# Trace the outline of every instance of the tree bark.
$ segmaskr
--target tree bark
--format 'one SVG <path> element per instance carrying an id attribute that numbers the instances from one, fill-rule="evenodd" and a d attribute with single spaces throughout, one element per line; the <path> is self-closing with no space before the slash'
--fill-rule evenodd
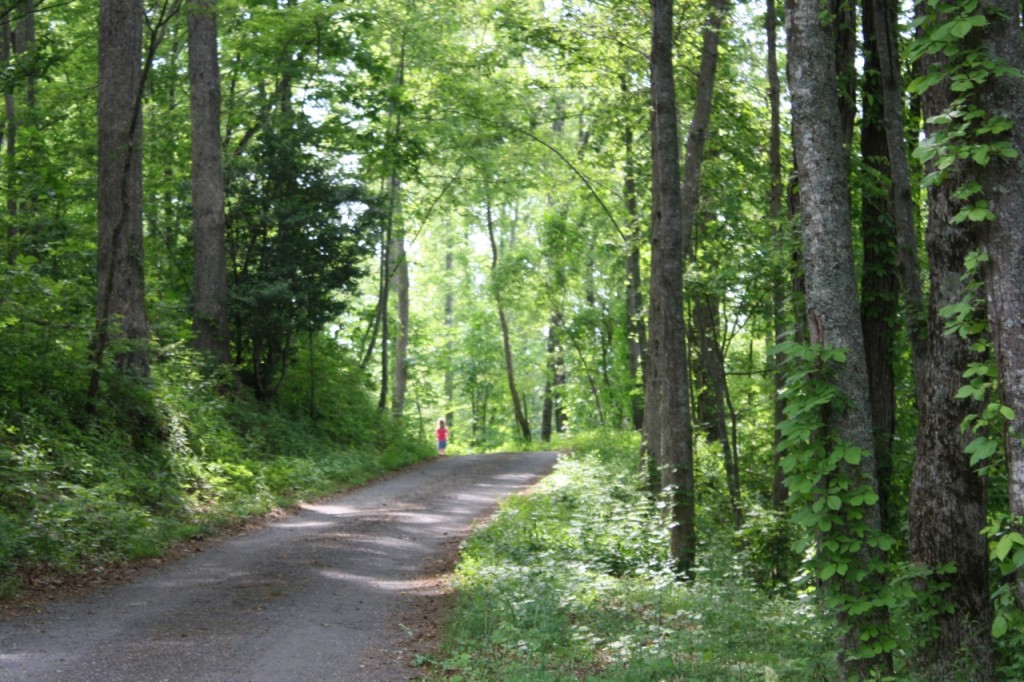
<path id="1" fill-rule="evenodd" d="M 217 0 L 191 0 L 188 10 L 190 105 L 191 124 L 192 192 L 194 232 L 194 298 L 193 327 L 196 347 L 208 353 L 222 364 L 230 363 L 227 260 L 225 241 L 225 194 L 220 141 L 220 117 L 221 95 L 217 39 Z"/>
<path id="2" fill-rule="evenodd" d="M 820 4 L 815 0 L 787 0 L 786 24 L 789 49 L 789 82 L 792 95 L 794 149 L 798 166 L 805 275 L 807 319 L 812 343 L 846 350 L 846 361 L 835 368 L 835 385 L 844 400 L 843 409 L 831 409 L 824 425 L 831 440 L 859 449 L 863 453 L 859 466 L 841 464 L 838 474 L 849 480 L 852 489 L 877 487 L 864 341 L 860 321 L 853 252 L 847 155 L 844 146 L 839 91 L 835 73 L 835 40 L 831 30 L 822 21 Z M 844 655 L 865 645 L 884 614 L 875 608 L 857 616 L 841 609 L 839 644 L 842 677 L 869 677 L 872 670 L 889 667 L 884 656 L 854 659 Z M 826 589 L 860 601 L 877 590 L 882 578 L 869 567 L 881 558 L 863 542 L 862 549 L 850 557 L 855 561 L 848 578 L 837 576 L 826 582 Z M 880 529 L 879 506 L 867 504 L 850 513 L 851 518 L 862 513 L 867 532 Z M 867 573 L 857 581 L 853 576 L 863 571 Z"/>
<path id="3" fill-rule="evenodd" d="M 689 387 L 682 291 L 684 264 L 695 207 L 690 207 L 690 223 L 684 221 L 684 201 L 680 188 L 679 143 L 673 59 L 673 9 L 671 0 L 651 0 L 651 19 L 652 204 L 649 340 L 647 365 L 644 437 L 653 463 L 660 469 L 662 490 L 668 495 L 671 522 L 670 552 L 679 573 L 688 572 L 692 568 L 696 551 L 693 458 L 689 405 Z M 690 186 L 687 190 L 689 199 L 695 200 L 697 189 Z"/>
<path id="4" fill-rule="evenodd" d="M 894 533 L 896 529 L 890 526 L 889 502 L 891 498 L 892 454 L 896 422 L 895 370 L 893 360 L 900 287 L 897 272 L 898 257 L 893 216 L 893 183 L 888 182 L 890 152 L 883 122 L 881 83 L 876 33 L 885 28 L 877 26 L 875 13 L 865 11 L 862 26 L 864 42 L 864 76 L 862 88 L 861 149 L 862 164 L 875 172 L 868 174 L 862 193 L 861 212 L 861 234 L 863 246 L 863 262 L 861 276 L 861 319 L 864 335 L 880 499 L 879 505 L 883 528 Z"/>
<path id="5" fill-rule="evenodd" d="M 957 572 L 937 578 L 950 586 L 941 593 L 953 610 L 935 615 L 939 636 L 923 645 L 914 663 L 915 671 L 927 678 L 943 679 L 955 676 L 964 657 L 975 680 L 994 680 L 991 633 L 993 615 L 988 586 L 989 565 L 987 543 L 979 533 L 986 524 L 987 503 L 984 480 L 974 471 L 964 450 L 970 439 L 958 427 L 975 408 L 970 401 L 955 398 L 969 362 L 981 360 L 970 348 L 970 341 L 957 334 L 945 335 L 946 320 L 939 313 L 944 307 L 961 301 L 967 293 L 963 277 L 965 257 L 976 247 L 971 231 L 952 222 L 963 206 L 955 193 L 969 178 L 966 161 L 957 161 L 950 167 L 946 180 L 928 188 L 928 217 L 926 240 L 929 264 L 928 347 L 919 420 L 917 451 L 911 486 L 908 525 L 908 552 L 912 562 L 934 570 L 953 563 Z M 957 95 L 950 90 L 948 78 L 924 92 L 921 101 L 926 134 L 932 135 L 940 131 L 933 118 L 949 109 Z M 923 71 L 946 66 L 946 57 L 941 53 L 924 56 L 918 65 Z M 936 170 L 933 162 L 927 170 Z"/>
<path id="6" fill-rule="evenodd" d="M 769 155 L 769 215 L 773 225 L 772 237 L 776 243 L 784 243 L 783 198 L 783 188 L 781 154 L 781 91 L 778 72 L 777 47 L 777 12 L 774 0 L 766 0 L 767 79 L 769 84 L 770 124 Z M 776 268 L 772 283 L 773 317 L 773 340 L 776 345 L 785 341 L 788 328 L 785 301 L 785 282 L 789 268 Z M 785 375 L 781 366 L 782 357 L 776 356 L 773 361 L 772 372 L 775 391 L 773 410 L 774 431 L 773 442 L 776 448 L 781 441 L 780 426 L 784 419 L 784 401 L 780 398 L 785 385 Z M 774 461 L 772 497 L 772 508 L 779 511 L 784 510 L 788 492 L 783 482 L 784 476 L 780 464 L 782 453 L 776 450 Z"/>
<path id="7" fill-rule="evenodd" d="M 865 22 L 873 24 L 880 85 L 882 121 L 885 133 L 889 164 L 888 175 L 891 180 L 890 200 L 898 252 L 898 273 L 902 295 L 905 322 L 910 343 L 916 395 L 918 402 L 925 389 L 924 380 L 927 360 L 926 311 L 919 260 L 918 235 L 915 218 L 917 207 L 913 196 L 905 135 L 903 95 L 900 67 L 896 7 L 892 0 L 865 0 Z"/>
<path id="8" fill-rule="evenodd" d="M 98 220 L 97 269 L 98 277 L 96 361 L 91 397 L 95 398 L 98 391 L 98 370 L 111 336 L 121 337 L 128 344 L 116 354 L 115 363 L 123 371 L 146 377 L 149 372 L 148 341 L 149 333 L 145 307 L 142 214 L 142 71 L 141 67 L 143 12 L 142 0 L 101 0 L 99 29 L 98 158 Z"/>
<path id="9" fill-rule="evenodd" d="M 979 87 L 979 97 L 987 114 L 1012 122 L 1011 143 L 1017 154 L 1015 159 L 994 161 L 987 166 L 975 169 L 995 219 L 980 225 L 980 243 L 990 260 L 984 269 L 988 320 L 997 361 L 1001 402 L 1015 411 L 1005 436 L 1008 482 L 1009 513 L 1019 518 L 1024 516 L 1024 372 L 1024 155 L 1024 85 L 1016 75 L 993 77 Z M 978 42 L 986 47 L 991 59 L 1018 70 L 1024 68 L 1020 3 L 1007 0 L 987 0 L 980 7 L 990 18 L 989 24 L 979 29 Z M 1016 576 L 1016 599 L 1019 607 L 1024 609 L 1024 571 L 1018 570 Z"/>

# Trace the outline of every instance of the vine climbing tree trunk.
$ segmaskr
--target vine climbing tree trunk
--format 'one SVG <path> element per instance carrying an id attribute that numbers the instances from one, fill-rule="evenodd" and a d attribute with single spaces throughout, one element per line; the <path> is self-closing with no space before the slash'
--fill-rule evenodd
<path id="1" fill-rule="evenodd" d="M 826 590 L 838 600 L 841 630 L 839 636 L 841 674 L 845 678 L 865 678 L 891 667 L 884 653 L 865 654 L 887 616 L 883 608 L 869 605 L 864 611 L 859 608 L 877 592 L 884 578 L 874 567 L 885 559 L 866 540 L 881 532 L 877 495 L 871 504 L 871 492 L 877 489 L 865 352 L 859 312 L 853 251 L 849 185 L 839 89 L 835 71 L 836 43 L 831 27 L 823 21 L 820 3 L 816 0 L 787 0 L 786 23 L 789 52 L 789 81 L 792 98 L 794 151 L 797 160 L 806 287 L 806 309 L 811 342 L 826 348 L 843 349 L 845 361 L 836 363 L 832 380 L 843 405 L 827 412 L 823 436 L 828 442 L 826 456 L 844 452 L 833 475 L 846 482 L 850 491 L 865 491 L 857 504 L 845 504 L 836 492 L 829 508 L 837 512 L 834 519 L 830 518 L 831 531 L 861 537 L 860 549 L 843 554 L 848 570 L 821 570 Z"/>
<path id="2" fill-rule="evenodd" d="M 896 404 L 894 356 L 900 287 L 897 271 L 896 231 L 893 218 L 894 206 L 893 183 L 889 181 L 890 155 L 884 125 L 877 32 L 885 27 L 876 26 L 876 15 L 866 10 L 862 24 L 865 49 L 860 146 L 863 165 L 875 172 L 867 175 L 861 198 L 861 232 L 863 253 L 861 277 L 861 318 L 865 343 L 880 499 L 879 504 L 883 527 L 889 530 L 893 446 L 896 423 Z"/>
<path id="3" fill-rule="evenodd" d="M 957 334 L 946 334 L 942 309 L 961 302 L 969 295 L 964 279 L 965 258 L 977 246 L 972 231 L 954 220 L 966 204 L 958 190 L 971 180 L 968 160 L 959 159 L 948 166 L 943 181 L 929 185 L 926 241 L 929 268 L 928 351 L 922 385 L 917 450 L 911 485 L 908 525 L 908 553 L 912 562 L 929 570 L 942 571 L 944 566 L 956 566 L 952 574 L 939 573 L 932 582 L 949 585 L 941 594 L 952 609 L 934 615 L 937 637 L 923 644 L 914 662 L 915 672 L 926 678 L 941 679 L 956 675 L 965 662 L 975 680 L 994 680 L 992 640 L 990 636 L 993 614 L 989 591 L 988 545 L 980 532 L 987 522 L 986 483 L 973 468 L 965 450 L 972 436 L 957 428 L 975 408 L 970 401 L 957 398 L 968 364 L 983 359 L 971 349 L 972 340 Z M 960 95 L 952 91 L 948 77 L 923 92 L 921 99 L 926 135 L 933 137 L 944 132 L 938 117 L 953 108 Z M 923 73 L 946 71 L 951 59 L 942 50 L 923 56 L 919 65 Z M 936 172 L 938 159 L 930 160 L 925 170 Z M 942 17 L 921 14 L 919 19 L 943 21 Z"/>
<path id="4" fill-rule="evenodd" d="M 910 343 L 916 395 L 919 402 L 925 390 L 924 378 L 927 364 L 926 310 L 919 259 L 918 237 L 915 216 L 918 209 L 913 195 L 905 134 L 905 122 L 897 23 L 897 7 L 893 0 L 865 0 L 865 24 L 870 24 L 873 30 L 877 60 L 881 112 L 888 156 L 888 176 L 891 182 L 890 197 L 897 249 L 897 267 L 903 304 L 905 322 Z"/>
<path id="5" fill-rule="evenodd" d="M 1024 518 L 1024 85 L 1018 75 L 992 75 L 979 86 L 979 99 L 986 114 L 1012 123 L 1008 141 L 1015 153 L 1014 158 L 994 160 L 988 165 L 975 168 L 993 217 L 979 226 L 980 243 L 990 259 L 983 271 L 986 288 L 987 315 L 997 362 L 1000 401 L 1014 412 L 1005 431 L 1008 484 L 1009 512 L 1018 519 Z M 1018 74 L 1024 67 L 1020 3 L 1007 0 L 990 0 L 981 6 L 991 18 L 988 24 L 978 29 L 977 43 L 985 46 L 988 57 L 996 64 L 1008 67 Z M 1018 606 L 1024 610 L 1024 571 L 1018 568 L 1016 575 L 1016 598 Z"/>

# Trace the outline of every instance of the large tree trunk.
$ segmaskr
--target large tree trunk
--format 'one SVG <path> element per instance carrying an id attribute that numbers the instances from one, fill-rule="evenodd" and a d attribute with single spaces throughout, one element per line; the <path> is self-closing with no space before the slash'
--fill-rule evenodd
<path id="1" fill-rule="evenodd" d="M 807 315 L 811 343 L 846 350 L 846 360 L 835 368 L 834 383 L 843 399 L 843 408 L 830 410 L 825 423 L 828 439 L 861 452 L 859 465 L 840 464 L 837 473 L 848 480 L 852 490 L 876 487 L 868 382 L 854 263 L 847 163 L 835 70 L 835 41 L 831 30 L 823 23 L 818 0 L 788 0 L 786 21 L 789 49 L 789 80 L 792 97 L 794 142 L 799 178 Z M 888 666 L 883 656 L 854 659 L 846 655 L 866 645 L 885 614 L 877 608 L 855 615 L 845 608 L 840 611 L 841 674 L 845 677 L 869 677 L 872 671 Z M 851 600 L 863 600 L 878 590 L 882 577 L 870 567 L 882 558 L 863 541 L 860 551 L 845 556 L 853 562 L 845 577 L 837 575 L 826 582 L 826 589 Z M 841 519 L 869 534 L 880 530 L 878 504 L 866 504 L 839 511 Z M 844 534 L 852 528 L 833 529 Z"/>
<path id="2" fill-rule="evenodd" d="M 194 231 L 194 298 L 193 329 L 196 335 L 195 346 L 222 363 L 230 363 L 227 265 L 225 239 L 225 196 L 220 139 L 220 112 L 221 100 L 220 77 L 218 62 L 216 0 L 191 0 L 188 10 L 190 99 L 192 131 L 191 147 L 192 167 L 192 192 Z"/>
<path id="3" fill-rule="evenodd" d="M 145 310 L 142 214 L 142 109 L 141 105 L 143 8 L 141 0 L 101 0 L 99 30 L 98 159 L 98 217 L 99 231 L 97 249 L 98 292 L 97 307 L 96 370 L 90 392 L 94 399 L 98 391 L 98 370 L 111 337 L 122 338 L 126 345 L 118 350 L 115 360 L 120 370 L 145 376 L 149 373 L 148 341 L 149 333 Z"/>
<path id="4" fill-rule="evenodd" d="M 928 679 L 954 678 L 964 662 L 975 680 L 994 679 L 990 629 L 993 616 L 988 587 L 989 564 L 987 544 L 979 532 L 986 524 L 986 485 L 973 469 L 964 450 L 970 438 L 958 428 L 976 406 L 955 396 L 964 382 L 962 375 L 970 362 L 981 359 L 971 351 L 970 341 L 957 334 L 945 334 L 946 321 L 939 312 L 945 307 L 962 301 L 967 293 L 963 277 L 965 258 L 976 247 L 969 229 L 952 221 L 964 205 L 955 193 L 969 178 L 968 161 L 954 162 L 942 183 L 929 187 L 926 241 L 929 263 L 928 352 L 921 399 L 917 449 L 910 494 L 908 549 L 911 561 L 932 570 L 953 564 L 957 572 L 936 578 L 950 586 L 941 593 L 952 611 L 935 615 L 939 636 L 923 645 L 915 662 L 915 672 Z M 949 110 L 958 96 L 950 90 L 948 78 L 924 92 L 921 102 L 928 136 L 941 132 L 933 117 Z M 948 65 L 942 52 L 922 58 L 920 65 L 925 72 Z M 934 161 L 927 170 L 935 171 Z M 1012 248 L 1009 243 L 998 248 Z"/>
<path id="5" fill-rule="evenodd" d="M 670 491 L 671 555 L 680 573 L 691 570 L 696 550 L 693 458 L 689 404 L 689 384 L 682 290 L 684 265 L 697 208 L 704 142 L 710 113 L 717 57 L 718 35 L 725 3 L 721 0 L 712 2 L 709 24 L 704 30 L 697 98 L 686 144 L 686 163 L 680 180 L 677 112 L 672 58 L 673 48 L 672 1 L 652 0 L 651 65 L 652 134 L 652 205 L 649 343 L 645 396 L 645 440 L 653 463 L 661 469 L 661 489 Z"/>
<path id="6" fill-rule="evenodd" d="M 861 152 L 863 164 L 876 172 L 869 175 L 862 193 L 861 214 L 861 232 L 863 247 L 863 263 L 861 277 L 861 318 L 865 343 L 880 500 L 879 504 L 883 528 L 896 532 L 890 525 L 889 502 L 891 498 L 892 454 L 896 422 L 895 370 L 893 360 L 900 286 L 897 271 L 896 235 L 892 215 L 892 184 L 884 182 L 889 174 L 889 151 L 883 121 L 881 84 L 876 37 L 877 27 L 873 12 L 865 12 L 863 22 L 865 73 L 862 89 Z M 879 182 L 873 183 L 870 178 L 880 178 Z"/>
<path id="7" fill-rule="evenodd" d="M 984 271 L 987 297 L 987 314 L 997 361 L 1001 402 L 1015 411 L 1005 437 L 1008 478 L 1009 512 L 1019 518 L 1024 515 L 1024 372 L 1024 84 L 1016 74 L 991 79 L 978 88 L 984 110 L 990 115 L 1012 122 L 1011 143 L 1017 154 L 1015 159 L 994 161 L 976 171 L 995 218 L 981 225 L 980 242 L 988 253 L 989 261 Z M 979 44 L 987 46 L 992 60 L 1018 70 L 1024 68 L 1020 3 L 1007 0 L 990 0 L 981 5 L 992 19 L 978 37 Z M 1024 609 L 1024 571 L 1018 570 L 1016 592 L 1018 606 Z"/>

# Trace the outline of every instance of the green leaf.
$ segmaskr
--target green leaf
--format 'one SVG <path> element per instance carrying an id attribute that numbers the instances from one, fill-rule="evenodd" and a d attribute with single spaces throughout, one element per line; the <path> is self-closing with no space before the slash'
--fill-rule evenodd
<path id="1" fill-rule="evenodd" d="M 912 80 L 907 89 L 912 93 L 917 94 L 921 94 L 941 81 L 946 75 L 940 72 L 933 72 Z M 914 156 L 917 157 L 916 150 Z"/>
<path id="2" fill-rule="evenodd" d="M 998 446 L 997 442 L 986 437 L 982 436 L 976 438 L 965 448 L 965 452 L 971 455 L 970 463 L 972 467 L 979 462 L 991 458 L 996 451 Z"/>
<path id="3" fill-rule="evenodd" d="M 965 385 L 956 393 L 955 398 L 958 399 L 972 398 L 979 401 L 984 395 L 984 389 L 979 389 L 972 385 Z"/>
<path id="4" fill-rule="evenodd" d="M 950 27 L 950 33 L 957 38 L 963 38 L 976 26 L 970 19 L 960 19 L 953 22 Z"/>
<path id="5" fill-rule="evenodd" d="M 1012 422 L 1015 418 L 1015 413 L 1013 409 L 1007 406 L 1002 405 L 999 410 L 1000 415 L 1005 419 Z"/>
<path id="6" fill-rule="evenodd" d="M 828 564 L 823 568 L 819 574 L 819 578 L 822 580 L 827 580 L 831 578 L 836 572 L 839 566 L 835 564 Z"/>
<path id="7" fill-rule="evenodd" d="M 1006 617 L 1000 613 L 994 619 L 992 627 L 992 636 L 997 639 L 1005 635 L 1008 629 L 1008 623 Z"/>
<path id="8" fill-rule="evenodd" d="M 1012 532 L 1001 538 L 997 544 L 993 555 L 1000 561 L 1004 561 L 1013 548 L 1015 544 L 1020 545 L 1024 545 L 1024 536 L 1017 532 Z"/>
<path id="9" fill-rule="evenodd" d="M 834 511 L 838 511 L 842 506 L 842 502 L 841 498 L 837 495 L 830 495 L 827 499 L 827 504 L 829 508 Z"/>

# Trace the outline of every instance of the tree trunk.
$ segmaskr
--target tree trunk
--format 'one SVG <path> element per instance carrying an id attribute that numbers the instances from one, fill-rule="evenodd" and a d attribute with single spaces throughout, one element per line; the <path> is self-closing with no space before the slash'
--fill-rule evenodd
<path id="1" fill-rule="evenodd" d="M 643 426 L 643 360 L 646 350 L 646 328 L 643 317 L 643 296 L 641 286 L 640 245 L 643 238 L 637 202 L 636 171 L 633 150 L 633 129 L 627 126 L 624 132 L 626 162 L 624 188 L 626 208 L 632 227 L 626 260 L 626 302 L 629 368 L 631 383 L 630 401 L 631 422 L 634 429 L 641 430 Z"/>
<path id="2" fill-rule="evenodd" d="M 695 373 L 700 376 L 703 384 L 698 406 L 701 421 L 709 440 L 716 442 L 721 447 L 734 528 L 739 529 L 743 522 L 738 461 L 735 445 L 731 438 L 727 419 L 728 407 L 728 387 L 725 372 L 724 354 L 717 335 L 718 319 L 718 299 L 708 292 L 697 292 L 693 306 L 693 320 L 700 367 Z"/>
<path id="3" fill-rule="evenodd" d="M 882 119 L 889 159 L 888 174 L 891 181 L 890 199 L 898 253 L 898 273 L 903 300 L 904 316 L 910 342 L 916 394 L 918 402 L 925 389 L 924 381 L 928 343 L 926 333 L 926 312 L 919 261 L 918 239 L 915 218 L 917 207 L 913 196 L 905 136 L 903 94 L 897 38 L 897 7 L 891 0 L 865 0 L 865 23 L 871 22 L 874 30 L 880 85 Z"/>
<path id="4" fill-rule="evenodd" d="M 17 198 L 19 190 L 16 180 L 17 116 L 13 82 L 8 82 L 4 94 L 6 122 L 5 136 L 6 178 L 7 245 L 7 261 L 10 265 L 15 263 L 19 251 L 16 245 L 18 235 L 17 218 Z M 9 63 L 16 51 L 11 19 L 12 10 L 8 10 L 0 23 L 0 59 L 5 64 Z"/>
<path id="5" fill-rule="evenodd" d="M 142 214 L 142 142 L 141 71 L 143 11 L 142 0 L 101 0 L 99 29 L 98 162 L 98 225 L 97 263 L 98 281 L 96 356 L 91 398 L 98 394 L 98 372 L 104 352 L 112 336 L 121 337 L 127 344 L 116 353 L 116 364 L 123 371 L 143 376 L 149 374 L 148 340 L 149 334 L 145 308 Z"/>
<path id="6" fill-rule="evenodd" d="M 34 126 L 35 92 L 36 75 L 34 66 L 25 69 L 24 62 L 31 59 L 31 53 L 35 48 L 35 0 L 22 0 L 4 12 L 0 28 L 0 61 L 6 64 L 13 63 L 17 64 L 11 72 L 16 74 L 24 70 L 24 84 L 25 97 L 23 110 L 19 111 L 15 94 L 20 83 L 12 78 L 7 83 L 4 95 L 6 119 L 5 152 L 6 158 L 6 175 L 7 243 L 6 260 L 13 265 L 19 253 L 19 214 L 31 205 L 38 191 L 32 187 L 32 181 L 26 180 L 23 171 L 27 166 L 26 156 L 32 157 L 31 147 L 38 147 L 38 143 L 29 142 L 30 150 L 19 150 L 18 142 L 19 128 L 24 121 Z M 18 22 L 14 25 L 12 15 L 17 16 Z"/>
<path id="7" fill-rule="evenodd" d="M 975 170 L 995 218 L 979 227 L 980 244 L 988 252 L 989 261 L 984 270 L 987 300 L 987 314 L 997 361 L 1001 403 L 1013 409 L 1014 417 L 1008 425 L 1005 437 L 1010 515 L 1024 518 L 1024 367 L 1024 155 L 1024 86 L 1017 75 L 992 78 L 978 88 L 984 110 L 990 115 L 1012 122 L 1011 143 L 1017 154 L 1015 159 L 994 161 L 987 166 Z M 981 6 L 992 19 L 988 25 L 980 29 L 979 42 L 987 47 L 990 59 L 1018 70 L 1024 68 L 1020 3 L 1007 0 L 990 0 Z M 1018 570 L 1016 576 L 1016 597 L 1019 608 L 1024 609 L 1024 571 Z"/>
<path id="8" fill-rule="evenodd" d="M 939 636 L 923 645 L 915 662 L 915 671 L 927 678 L 942 679 L 955 676 L 964 662 L 975 680 L 993 680 L 994 676 L 990 633 L 993 616 L 988 584 L 989 567 L 987 543 L 979 533 L 986 524 L 987 508 L 985 482 L 973 469 L 964 450 L 970 438 L 958 428 L 976 406 L 955 396 L 964 382 L 963 374 L 970 362 L 981 360 L 970 348 L 970 341 L 957 334 L 945 334 L 946 321 L 939 313 L 944 307 L 962 301 L 967 293 L 963 277 L 965 259 L 975 246 L 970 230 L 952 221 L 964 205 L 955 193 L 970 178 L 966 168 L 970 161 L 958 161 L 949 168 L 946 180 L 928 189 L 928 220 L 926 236 L 929 263 L 928 350 L 920 411 L 917 451 L 910 493 L 908 548 L 910 561 L 933 570 L 953 563 L 957 572 L 935 579 L 950 585 L 941 593 L 953 610 L 935 615 Z M 949 110 L 958 95 L 952 92 L 947 79 L 923 92 L 921 103 L 928 136 L 940 131 L 933 118 Z M 923 71 L 946 66 L 946 57 L 941 53 L 925 56 L 919 64 Z M 934 162 L 926 170 L 935 171 Z M 1013 248 L 1010 243 L 998 248 Z"/>
<path id="9" fill-rule="evenodd" d="M 454 413 L 452 407 L 454 403 L 454 374 L 450 360 L 454 346 L 452 339 L 454 330 L 454 297 L 452 291 L 451 280 L 454 273 L 454 256 L 450 244 L 445 254 L 445 269 L 447 286 L 445 290 L 444 305 L 444 311 L 445 327 L 448 339 L 446 343 L 446 357 L 444 381 L 446 404 L 447 408 L 445 414 L 446 423 L 450 428 L 454 422 Z"/>
<path id="10" fill-rule="evenodd" d="M 561 313 L 555 312 L 549 317 L 549 328 L 547 348 L 547 372 L 548 376 L 545 389 L 545 395 L 542 412 L 541 439 L 545 442 L 549 442 L 552 435 L 562 431 L 564 424 L 564 411 L 561 404 L 561 390 L 566 381 L 564 360 L 561 339 L 563 322 Z"/>
<path id="11" fill-rule="evenodd" d="M 783 188 L 781 154 L 781 91 L 778 73 L 777 48 L 777 12 L 774 0 L 766 0 L 767 78 L 769 85 L 770 125 L 769 156 L 769 214 L 773 227 L 772 235 L 774 243 L 781 244 L 785 242 L 783 231 Z M 785 282 L 788 268 L 778 268 L 772 280 L 773 320 L 773 340 L 776 345 L 784 341 L 787 333 L 787 316 L 785 310 Z M 773 441 L 776 447 L 781 441 L 780 425 L 785 418 L 781 396 L 785 383 L 785 374 L 781 367 L 781 358 L 776 355 L 771 366 L 775 390 L 773 415 L 774 425 Z M 782 453 L 776 450 L 774 464 L 772 506 L 776 511 L 784 509 L 788 491 L 783 482 L 784 477 L 780 464 Z"/>
<path id="12" fill-rule="evenodd" d="M 692 568 L 696 552 L 693 460 L 689 405 L 689 388 L 682 290 L 684 262 L 692 221 L 684 223 L 684 201 L 680 191 L 679 147 L 675 82 L 673 68 L 673 9 L 671 0 L 651 0 L 651 19 L 652 189 L 651 267 L 648 361 L 647 365 L 644 437 L 653 463 L 661 470 L 661 489 L 668 494 L 671 522 L 670 551 L 678 572 L 688 572 Z M 696 190 L 692 187 L 687 189 L 690 200 L 696 199 Z"/>
<path id="13" fill-rule="evenodd" d="M 885 29 L 876 26 L 874 13 L 865 12 L 862 26 L 865 46 L 861 130 L 861 155 L 864 166 L 876 172 L 868 174 L 862 193 L 861 216 L 861 233 L 863 245 L 863 263 L 861 277 L 861 318 L 865 344 L 880 500 L 879 505 L 883 528 L 894 533 L 898 530 L 890 526 L 889 501 L 891 497 L 892 453 L 896 422 L 895 372 L 893 361 L 900 286 L 897 271 L 898 257 L 893 217 L 892 184 L 885 181 L 889 174 L 889 151 L 883 122 L 882 99 L 876 32 Z M 872 182 L 872 178 L 880 178 L 879 182 Z"/>
<path id="14" fill-rule="evenodd" d="M 495 282 L 494 292 L 502 334 L 506 374 L 510 395 L 513 405 L 515 420 L 521 436 L 528 443 L 531 439 L 531 432 L 529 422 L 525 415 L 519 393 L 516 387 L 509 326 L 502 302 L 501 294 Z M 492 254 L 491 270 L 492 274 L 496 273 L 499 254 L 491 206 L 488 200 L 486 220 Z"/>
<path id="15" fill-rule="evenodd" d="M 218 62 L 216 0 L 191 0 L 188 10 L 189 51 L 188 56 L 192 133 L 191 145 L 194 236 L 194 299 L 193 326 L 196 348 L 208 353 L 220 363 L 230 363 L 228 317 L 228 282 L 225 237 L 225 196 L 220 139 L 220 111 L 221 101 L 220 76 Z"/>
<path id="16" fill-rule="evenodd" d="M 792 97 L 794 151 L 798 161 L 807 315 L 811 343 L 846 350 L 846 360 L 835 367 L 834 383 L 844 402 L 843 408 L 830 410 L 825 423 L 828 438 L 845 446 L 857 448 L 861 455 L 859 465 L 840 464 L 837 474 L 849 481 L 850 489 L 876 489 L 876 479 L 867 372 L 854 266 L 847 161 L 844 145 L 838 86 L 835 73 L 835 40 L 831 30 L 822 21 L 820 4 L 815 0 L 788 0 L 786 22 L 789 50 L 789 80 Z M 871 677 L 872 671 L 889 667 L 884 656 L 852 658 L 848 654 L 870 643 L 871 634 L 886 617 L 877 607 L 855 616 L 847 609 L 840 609 L 840 661 L 842 677 Z M 854 562 L 844 577 L 837 574 L 826 582 L 826 589 L 842 598 L 861 602 L 880 588 L 882 576 L 870 567 L 882 558 L 863 541 L 860 551 L 845 555 Z M 845 522 L 833 530 L 844 534 L 857 525 L 867 535 L 881 530 L 878 505 L 867 504 L 840 511 Z"/>
<path id="17" fill-rule="evenodd" d="M 390 327 L 389 323 L 390 307 L 390 265 L 392 260 L 390 255 L 393 228 L 392 219 L 394 209 L 393 197 L 382 241 L 382 251 L 380 259 L 380 280 L 379 297 L 377 311 L 377 329 L 379 329 L 381 349 L 380 370 L 380 388 L 378 400 L 378 410 L 386 410 L 388 402 L 389 370 L 390 366 L 389 359 Z"/>
<path id="18" fill-rule="evenodd" d="M 392 261 L 391 273 L 392 279 L 392 287 L 396 296 L 396 323 L 393 363 L 394 380 L 391 401 L 392 414 L 400 418 L 403 414 L 407 388 L 407 366 L 409 335 L 409 272 L 404 235 L 404 229 L 401 224 L 401 185 L 396 175 L 391 177 L 392 190 L 397 197 L 394 203 L 394 216 L 397 226 L 393 233 L 392 246 L 390 250 Z"/>

